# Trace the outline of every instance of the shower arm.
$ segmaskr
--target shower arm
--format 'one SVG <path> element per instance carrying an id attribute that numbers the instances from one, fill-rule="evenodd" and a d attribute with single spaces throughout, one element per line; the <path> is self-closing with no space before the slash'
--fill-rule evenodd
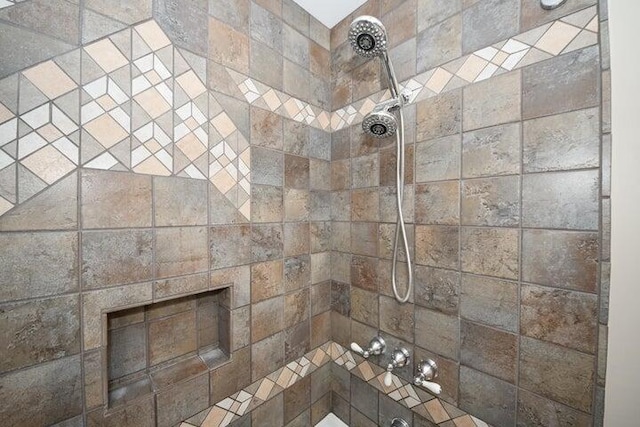
<path id="1" fill-rule="evenodd" d="M 399 107 L 401 107 L 409 101 L 409 96 L 405 93 L 400 91 L 400 87 L 397 80 L 395 72 L 387 51 L 382 52 L 382 60 L 385 66 L 387 73 L 389 84 L 389 88 L 392 98 L 393 99 L 398 101 Z"/>

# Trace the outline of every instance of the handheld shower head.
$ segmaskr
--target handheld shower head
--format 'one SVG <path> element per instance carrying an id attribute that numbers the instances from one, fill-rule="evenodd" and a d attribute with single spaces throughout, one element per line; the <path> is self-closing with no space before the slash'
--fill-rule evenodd
<path id="1" fill-rule="evenodd" d="M 386 138 L 395 135 L 398 127 L 395 115 L 385 109 L 384 110 L 374 111 L 368 114 L 364 119 L 362 123 L 362 127 L 365 133 L 376 138 Z"/>
<path id="2" fill-rule="evenodd" d="M 369 58 L 383 55 L 387 49 L 387 33 L 383 24 L 375 17 L 365 15 L 357 18 L 351 24 L 348 37 L 355 52 L 359 55 Z"/>

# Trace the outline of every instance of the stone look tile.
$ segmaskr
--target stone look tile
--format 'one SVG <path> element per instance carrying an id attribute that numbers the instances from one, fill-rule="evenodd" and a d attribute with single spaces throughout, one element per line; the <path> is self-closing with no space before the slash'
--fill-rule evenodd
<path id="1" fill-rule="evenodd" d="M 579 426 L 590 426 L 592 421 L 590 416 L 584 413 L 577 411 L 559 403 L 541 397 L 521 389 L 518 394 L 518 427 L 533 426 L 539 427 L 555 425 Z"/>
<path id="2" fill-rule="evenodd" d="M 465 365 L 489 374 L 511 383 L 515 385 L 517 368 L 518 335 L 515 335 L 462 320 L 460 343 L 461 341 L 460 362 Z"/>
<path id="3" fill-rule="evenodd" d="M 309 223 L 286 223 L 284 226 L 284 256 L 295 256 L 309 253 Z"/>
<path id="4" fill-rule="evenodd" d="M 206 203 L 204 203 L 207 199 L 207 184 L 203 181 L 188 179 L 182 179 L 159 177 L 154 177 L 154 202 L 155 226 L 203 225 L 207 223 L 207 216 Z"/>
<path id="5" fill-rule="evenodd" d="M 209 404 L 209 375 L 204 374 L 157 393 L 156 399 L 157 405 L 157 425 L 165 427 L 174 426 L 186 418 L 207 408 Z"/>
<path id="6" fill-rule="evenodd" d="M 254 78 L 277 90 L 282 90 L 283 80 L 283 64 L 281 55 L 266 45 L 253 39 L 250 42 L 250 49 L 249 74 Z"/>
<path id="7" fill-rule="evenodd" d="M 521 337 L 519 375 L 520 387 L 536 393 L 585 412 L 590 412 L 595 374 L 594 369 L 594 357 L 552 344 L 526 337 Z"/>
<path id="8" fill-rule="evenodd" d="M 186 48 L 195 53 L 202 56 L 207 56 L 208 48 L 208 39 L 207 16 L 205 12 L 199 8 L 197 2 L 191 2 L 183 4 L 178 8 L 174 2 L 166 0 L 157 0 L 155 4 L 155 10 L 154 17 L 158 23 L 175 45 Z"/>
<path id="9" fill-rule="evenodd" d="M 597 319 L 597 299 L 596 295 L 530 285 L 522 285 L 521 308 L 521 334 L 555 343 L 581 351 L 594 354 L 596 345 Z"/>
<path id="10" fill-rule="evenodd" d="M 281 224 L 267 224 L 263 225 L 254 225 L 251 230 L 251 258 L 252 262 L 258 262 L 277 259 L 283 257 L 283 228 Z"/>
<path id="11" fill-rule="evenodd" d="M 311 377 L 307 376 L 284 390 L 284 419 L 286 424 L 295 418 L 306 409 L 310 406 L 310 393 Z"/>
<path id="12" fill-rule="evenodd" d="M 597 170 L 589 170 L 585 171 L 549 173 L 528 175 L 523 176 L 523 193 L 522 220 L 523 226 L 528 227 L 597 230 L 599 218 L 599 174 Z"/>
<path id="13" fill-rule="evenodd" d="M 249 368 L 251 361 L 250 357 L 251 355 L 249 346 L 248 346 L 233 353 L 229 363 L 221 366 L 214 370 L 210 371 L 210 393 L 212 402 L 217 402 L 248 386 L 251 382 L 251 371 Z"/>
<path id="14" fill-rule="evenodd" d="M 281 187 L 258 185 L 255 184 L 251 186 L 251 218 L 253 222 L 263 223 L 270 222 L 279 222 L 283 220 L 284 216 L 283 191 Z"/>
<path id="15" fill-rule="evenodd" d="M 196 321 L 196 313 L 193 311 L 190 311 L 179 314 L 155 321 L 149 323 L 149 362 L 153 365 L 181 356 L 193 351 L 197 350 Z"/>
<path id="16" fill-rule="evenodd" d="M 255 107 L 251 107 L 251 144 L 281 150 L 283 149 L 283 118 L 278 114 Z"/>
<path id="17" fill-rule="evenodd" d="M 146 325 L 142 323 L 132 325 L 109 331 L 107 348 L 109 365 L 108 370 L 110 380 L 119 379 L 125 376 L 145 369 L 147 365 L 147 352 Z"/>
<path id="18" fill-rule="evenodd" d="M 428 224 L 457 225 L 460 218 L 459 211 L 460 189 L 460 185 L 458 181 L 448 181 L 415 185 L 415 222 L 419 224 Z"/>
<path id="19" fill-rule="evenodd" d="M 82 277 L 83 289 L 91 289 L 147 281 L 153 279 L 153 235 L 151 230 L 127 230 L 125 231 L 104 231 L 84 232 L 82 237 Z"/>
<path id="20" fill-rule="evenodd" d="M 310 167 L 309 160 L 305 158 L 286 154 L 284 159 L 285 163 L 285 187 L 289 188 L 304 189 L 308 189 L 309 185 Z"/>
<path id="21" fill-rule="evenodd" d="M 536 27 L 540 25 L 568 15 L 592 5 L 596 3 L 592 0 L 576 0 L 570 4 L 566 4 L 564 8 L 560 8 L 555 10 L 544 10 L 537 4 L 525 1 L 521 1 L 521 12 L 522 32 Z"/>
<path id="22" fill-rule="evenodd" d="M 515 421 L 516 401 L 516 388 L 512 385 L 495 378 L 466 367 L 462 365 L 460 375 L 460 408 L 479 417 L 492 425 L 513 425 Z"/>
<path id="23" fill-rule="evenodd" d="M 252 362 L 251 366 L 252 380 L 254 381 L 263 377 L 283 366 L 284 360 L 284 354 L 283 333 L 280 332 L 254 344 L 251 347 L 251 358 Z M 249 362 L 243 368 L 248 370 Z M 271 357 L 264 357 L 268 355 Z"/>
<path id="24" fill-rule="evenodd" d="M 518 283 L 509 281 L 467 274 L 462 274 L 460 297 L 460 313 L 463 318 L 493 326 L 512 332 L 517 332 L 518 324 Z"/>
<path id="25" fill-rule="evenodd" d="M 379 311 L 378 294 L 364 290 L 356 287 L 352 287 L 350 293 L 350 315 L 352 319 L 357 320 L 373 327 L 378 327 Z"/>
<path id="26" fill-rule="evenodd" d="M 417 49 L 418 53 L 417 68 L 418 73 L 424 72 L 449 61 L 460 57 L 462 52 L 462 16 L 457 14 L 422 32 L 417 36 Z"/>
<path id="27" fill-rule="evenodd" d="M 277 297 L 271 299 L 259 302 L 252 305 L 251 327 L 251 341 L 255 343 L 283 329 L 284 297 Z"/>
<path id="28" fill-rule="evenodd" d="M 477 2 L 472 6 L 463 11 L 462 41 L 463 53 L 469 53 L 518 34 L 519 30 L 519 22 L 520 0 L 486 0 Z M 487 24 L 500 22 L 500 25 L 489 25 Z"/>
<path id="29" fill-rule="evenodd" d="M 242 33 L 210 16 L 209 21 L 209 57 L 213 60 L 225 66 L 246 74 L 249 70 L 249 39 L 246 34 Z"/>
<path id="30" fill-rule="evenodd" d="M 416 226 L 416 244 L 415 262 L 418 264 L 454 269 L 458 267 L 459 257 L 459 227 L 441 226 Z"/>
<path id="31" fill-rule="evenodd" d="M 598 48 L 594 46 L 554 58 L 528 67 L 523 70 L 522 93 L 523 105 L 522 103 L 523 118 L 527 119 L 584 108 L 597 106 L 599 100 L 598 91 L 599 66 L 598 61 Z"/>
<path id="32" fill-rule="evenodd" d="M 416 161 L 416 168 L 415 172 L 416 182 L 458 179 L 460 172 L 460 137 L 457 135 L 452 135 L 417 144 L 415 153 Z"/>
<path id="33" fill-rule="evenodd" d="M 284 426 L 284 393 L 279 394 L 251 412 L 251 427 L 258 427 Z"/>
<path id="34" fill-rule="evenodd" d="M 49 361 L 78 353 L 80 349 L 79 323 L 79 303 L 77 294 L 46 299 L 6 304 L 0 306 L 0 334 L 1 340 L 4 344 L 0 350 L 0 369 L 4 372 Z"/>
<path id="35" fill-rule="evenodd" d="M 284 287 L 283 278 L 283 265 L 281 261 L 269 261 L 271 262 L 256 263 L 251 266 L 251 302 L 256 303 L 283 294 Z"/>
<path id="36" fill-rule="evenodd" d="M 516 174 L 520 172 L 521 127 L 519 123 L 512 123 L 463 133 L 462 162 L 462 176 L 466 178 Z"/>
<path id="37" fill-rule="evenodd" d="M 2 302 L 64 293 L 68 292 L 77 291 L 79 275 L 77 264 L 78 248 L 78 237 L 76 232 L 53 232 L 49 233 L 6 233 L 0 234 L 0 283 L 12 285 L 1 287 L 0 298 Z"/>
<path id="38" fill-rule="evenodd" d="M 479 228 L 473 228 L 463 227 L 461 234 L 461 265 L 462 271 L 510 279 L 518 279 L 519 234 L 517 229 Z"/>
<path id="39" fill-rule="evenodd" d="M 415 268 L 415 303 L 430 309 L 451 315 L 457 315 L 459 306 L 460 296 L 460 274 L 457 272 L 421 266 L 417 265 Z"/>
<path id="40" fill-rule="evenodd" d="M 209 235 L 210 267 L 215 269 L 218 268 L 235 266 L 249 263 L 250 259 L 251 235 L 251 227 L 247 225 L 233 226 L 218 226 L 209 228 Z"/>
<path id="41" fill-rule="evenodd" d="M 520 224 L 520 179 L 516 176 L 506 177 L 466 180 L 462 184 L 461 222 L 465 225 L 479 225 L 512 227 Z"/>
<path id="42" fill-rule="evenodd" d="M 442 356 L 452 359 L 458 359 L 459 339 L 459 318 L 447 315 L 417 306 L 415 308 L 415 344 L 421 347 L 434 352 Z"/>
<path id="43" fill-rule="evenodd" d="M 520 119 L 521 85 L 521 78 L 520 71 L 515 71 L 483 81 L 479 83 L 467 86 L 464 89 L 463 127 L 465 131 L 512 122 Z"/>
<path id="44" fill-rule="evenodd" d="M 458 133 L 461 129 L 462 113 L 462 90 L 454 90 L 417 103 L 416 112 L 417 127 L 416 142 L 424 141 Z"/>
<path id="45" fill-rule="evenodd" d="M 283 176 L 284 158 L 281 152 L 280 152 L 259 147 L 252 147 L 251 164 L 251 170 L 252 184 L 260 184 L 276 186 L 283 186 Z"/>
<path id="46" fill-rule="evenodd" d="M 207 227 L 184 227 L 182 228 L 174 228 L 160 229 L 156 230 L 156 276 L 161 278 L 205 271 L 208 267 L 207 239 Z"/>
<path id="47" fill-rule="evenodd" d="M 208 0 L 208 14 L 241 31 L 246 33 L 249 27 L 250 1 L 248 0 Z"/>
<path id="48" fill-rule="evenodd" d="M 528 121 L 524 123 L 524 156 L 524 172 L 536 172 L 599 167 L 599 148 L 600 142 L 598 109 L 587 109 Z"/>
<path id="49" fill-rule="evenodd" d="M 417 19 L 418 31 L 428 28 L 439 22 L 443 19 L 461 11 L 462 7 L 462 0 L 456 0 L 452 1 L 448 0 L 419 0 L 417 6 Z"/>
<path id="50" fill-rule="evenodd" d="M 414 326 L 418 320 L 414 320 L 414 314 L 413 305 L 409 304 L 400 304 L 394 299 L 384 296 L 380 296 L 380 329 L 397 337 L 409 342 L 413 341 L 413 336 Z"/>

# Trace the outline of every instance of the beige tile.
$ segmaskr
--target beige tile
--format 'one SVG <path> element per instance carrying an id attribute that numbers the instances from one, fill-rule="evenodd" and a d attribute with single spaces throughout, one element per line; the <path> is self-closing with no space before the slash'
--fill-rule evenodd
<path id="1" fill-rule="evenodd" d="M 556 21 L 534 46 L 553 55 L 558 55 L 575 37 L 581 30 L 577 28 L 559 21 Z"/>
<path id="2" fill-rule="evenodd" d="M 486 66 L 488 63 L 487 61 L 475 55 L 470 55 L 459 70 L 455 74 L 460 77 L 469 82 L 473 82 L 478 76 Z"/>
<path id="3" fill-rule="evenodd" d="M 139 25 L 134 28 L 151 49 L 155 51 L 170 44 L 170 41 L 155 21 L 152 20 L 145 23 Z"/>
<path id="4" fill-rule="evenodd" d="M 85 47 L 85 50 L 98 65 L 107 73 L 109 73 L 128 64 L 128 60 L 124 56 L 109 39 L 104 39 Z"/>
<path id="5" fill-rule="evenodd" d="M 193 70 L 190 70 L 176 78 L 176 81 L 180 86 L 187 94 L 190 98 L 194 99 L 198 96 L 207 91 L 200 79 L 196 75 Z"/>
<path id="6" fill-rule="evenodd" d="M 77 84 L 52 61 L 51 60 L 22 72 L 36 87 L 50 99 L 54 99 L 76 88 Z"/>
<path id="7" fill-rule="evenodd" d="M 432 76 L 428 81 L 426 85 L 427 88 L 438 94 L 443 90 L 446 85 L 452 78 L 452 74 L 442 68 L 437 68 Z"/>
<path id="8" fill-rule="evenodd" d="M 49 184 L 52 184 L 65 175 L 73 170 L 76 166 L 57 150 L 51 146 L 47 146 L 23 160 L 22 163 L 36 175 Z"/>
<path id="9" fill-rule="evenodd" d="M 171 107 L 158 91 L 156 88 L 152 87 L 141 93 L 135 96 L 135 99 L 142 108 L 154 119 L 165 113 L 171 109 Z"/>
<path id="10" fill-rule="evenodd" d="M 106 148 L 110 148 L 117 143 L 123 140 L 129 134 L 108 114 L 104 114 L 83 126 L 96 140 Z"/>

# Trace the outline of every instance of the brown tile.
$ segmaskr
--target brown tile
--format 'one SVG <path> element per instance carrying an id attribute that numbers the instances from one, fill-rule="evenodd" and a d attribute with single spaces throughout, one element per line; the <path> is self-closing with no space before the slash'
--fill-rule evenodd
<path id="1" fill-rule="evenodd" d="M 335 251 L 331 253 L 331 279 L 338 282 L 346 283 L 350 283 L 350 271 L 351 261 L 352 255 L 345 253 Z"/>
<path id="2" fill-rule="evenodd" d="M 250 259 L 251 235 L 251 228 L 247 225 L 238 225 L 236 226 L 218 226 L 209 228 L 209 251 L 211 254 L 211 268 L 216 268 L 229 267 L 249 263 Z M 233 244 L 228 243 L 233 242 Z"/>
<path id="3" fill-rule="evenodd" d="M 108 354 L 108 365 L 109 379 L 114 380 L 144 370 L 147 366 L 147 335 L 146 326 L 143 322 L 129 326 L 109 331 L 107 348 Z"/>
<path id="4" fill-rule="evenodd" d="M 535 230 L 527 230 L 523 232 L 522 277 L 524 281 L 588 292 L 596 292 L 597 286 L 598 251 L 598 235 L 593 233 Z"/>
<path id="5" fill-rule="evenodd" d="M 185 382 L 182 382 L 170 388 L 158 392 L 156 396 L 157 408 L 157 425 L 165 427 L 175 426 L 183 420 L 205 409 L 209 406 L 209 375 L 205 373 Z"/>
<path id="6" fill-rule="evenodd" d="M 311 195 L 308 190 L 287 188 L 284 192 L 285 220 L 288 221 L 307 221 L 310 219 L 311 207 Z"/>
<path id="7" fill-rule="evenodd" d="M 352 221 L 378 221 L 379 203 L 379 194 L 377 189 L 360 189 L 352 191 L 352 201 L 351 205 L 352 213 Z"/>
<path id="8" fill-rule="evenodd" d="M 45 425 L 62 421 L 82 413 L 82 380 L 80 355 L 58 359 L 54 361 L 4 375 L 0 381 L 0 410 L 3 414 L 3 422 L 9 425 Z M 55 399 L 49 398 L 56 395 Z"/>
<path id="9" fill-rule="evenodd" d="M 342 160 L 338 161 L 331 161 L 331 186 L 332 190 L 347 190 L 351 188 L 351 165 L 349 160 Z"/>
<path id="10" fill-rule="evenodd" d="M 590 412 L 592 408 L 592 402 L 593 384 L 595 376 L 594 367 L 594 357 L 552 344 L 526 337 L 521 337 L 519 375 L 520 387 L 556 401 L 586 412 Z"/>
<path id="11" fill-rule="evenodd" d="M 520 119 L 521 83 L 520 71 L 516 71 L 505 74 L 465 87 L 464 92 L 463 126 L 465 131 L 512 122 Z"/>
<path id="12" fill-rule="evenodd" d="M 523 102 L 522 106 L 523 118 L 526 119 L 565 112 L 577 109 L 597 106 L 599 97 L 598 92 L 599 64 L 598 47 L 593 47 L 583 49 L 526 67 L 523 72 L 522 95 Z"/>
<path id="13" fill-rule="evenodd" d="M 460 359 L 461 363 L 514 384 L 516 380 L 518 340 L 518 336 L 462 320 L 461 325 L 461 344 Z"/>
<path id="14" fill-rule="evenodd" d="M 184 355 L 197 349 L 196 325 L 196 315 L 195 311 L 189 311 L 149 323 L 149 362 L 153 365 Z"/>
<path id="15" fill-rule="evenodd" d="M 310 323 L 308 319 L 284 331 L 285 363 L 287 363 L 300 358 L 311 350 Z"/>
<path id="16" fill-rule="evenodd" d="M 372 292 L 369 292 L 353 286 L 350 291 L 350 309 L 351 318 L 375 327 L 377 327 L 379 314 L 378 295 Z"/>
<path id="17" fill-rule="evenodd" d="M 207 207 L 205 202 L 207 199 L 207 186 L 206 182 L 192 179 L 184 179 L 161 177 L 154 177 L 154 198 L 155 226 L 203 225 L 207 223 Z"/>
<path id="18" fill-rule="evenodd" d="M 293 256 L 307 254 L 309 253 L 309 223 L 286 223 L 284 226 L 284 256 Z"/>
<path id="19" fill-rule="evenodd" d="M 414 281 L 415 289 L 415 303 L 430 309 L 451 315 L 457 315 L 459 309 L 461 289 L 460 288 L 460 273 L 452 271 L 416 265 L 415 268 L 415 277 Z"/>
<path id="20" fill-rule="evenodd" d="M 330 281 L 326 281 L 318 284 L 314 284 L 311 288 L 311 295 L 310 293 L 312 311 L 311 311 L 314 316 L 331 309 L 331 297 L 332 287 Z"/>
<path id="21" fill-rule="evenodd" d="M 425 360 L 429 358 L 435 361 L 438 367 L 439 376 L 435 381 L 442 386 L 442 392 L 439 397 L 446 401 L 457 405 L 458 400 L 459 382 L 459 373 L 460 367 L 458 362 L 456 361 L 445 358 L 434 353 L 423 349 L 419 347 L 415 347 L 414 361 Z M 432 427 L 428 423 L 426 426 Z"/>
<path id="22" fill-rule="evenodd" d="M 251 266 L 251 301 L 254 303 L 277 296 L 282 295 L 284 290 L 283 273 L 283 265 L 282 261 L 272 261 L 270 262 L 256 263 Z"/>
<path id="23" fill-rule="evenodd" d="M 520 221 L 520 180 L 518 176 L 510 176 L 508 177 L 486 178 L 470 180 L 464 180 L 462 184 L 462 195 L 461 204 L 462 216 L 461 220 L 463 225 L 511 226 L 518 226 Z"/>
<path id="24" fill-rule="evenodd" d="M 396 162 L 396 151 L 395 147 L 385 149 L 380 149 L 379 153 L 380 179 L 380 186 L 395 186 L 396 180 L 397 165 Z M 415 145 L 407 145 L 405 151 L 405 183 L 410 184 L 414 182 L 414 167 Z"/>
<path id="25" fill-rule="evenodd" d="M 229 67 L 243 73 L 248 73 L 249 69 L 249 39 L 246 34 L 240 32 L 220 21 L 211 17 L 209 19 L 209 58 L 227 67 Z"/>
<path id="26" fill-rule="evenodd" d="M 83 170 L 81 179 L 82 205 L 81 209 L 82 217 L 82 227 L 87 228 L 113 228 L 136 227 L 150 227 L 152 223 L 152 180 L 150 176 L 138 175 L 127 173 L 112 172 L 93 170 Z"/>
<path id="27" fill-rule="evenodd" d="M 416 113 L 417 127 L 416 142 L 424 141 L 458 133 L 461 129 L 462 113 L 462 92 L 459 90 L 454 90 L 440 95 L 436 97 L 425 100 L 418 103 Z"/>
<path id="28" fill-rule="evenodd" d="M 523 189 L 522 222 L 525 227 L 576 229 L 583 229 L 596 230 L 598 226 L 598 217 L 599 205 L 598 201 L 599 187 L 599 175 L 598 170 L 588 170 L 586 171 L 564 172 L 524 175 L 523 180 Z"/>
<path id="29" fill-rule="evenodd" d="M 330 55 L 329 51 L 322 46 L 311 39 L 309 44 L 310 64 L 310 71 L 324 78 L 330 78 Z"/>
<path id="30" fill-rule="evenodd" d="M 279 394 L 251 412 L 252 427 L 261 427 L 284 426 L 284 393 Z"/>
<path id="31" fill-rule="evenodd" d="M 85 404 L 88 409 L 90 409 L 104 404 L 103 389 L 103 372 L 102 357 L 103 359 L 102 349 L 92 352 L 83 354 L 83 362 L 85 375 L 84 378 L 84 392 Z"/>
<path id="32" fill-rule="evenodd" d="M 522 427 L 529 426 L 542 427 L 555 425 L 578 426 L 583 426 L 588 427 L 592 425 L 592 421 L 591 416 L 558 403 L 521 389 L 518 393 L 518 419 L 517 426 Z"/>
<path id="33" fill-rule="evenodd" d="M 0 306 L 0 333 L 1 341 L 6 344 L 0 348 L 0 369 L 4 372 L 53 360 L 79 353 L 80 349 L 79 320 L 79 298 L 76 294 L 47 299 L 5 304 Z"/>
<path id="34" fill-rule="evenodd" d="M 517 229 L 475 228 L 463 227 L 461 234 L 461 267 L 463 271 L 472 273 L 511 279 L 518 279 L 519 232 Z"/>
<path id="35" fill-rule="evenodd" d="M 330 253 L 326 252 L 311 254 L 311 283 L 314 284 L 330 280 L 331 276 L 331 258 Z"/>
<path id="36" fill-rule="evenodd" d="M 92 289 L 151 280 L 153 276 L 153 236 L 151 230 L 125 230 L 127 231 L 84 232 L 82 237 L 82 277 L 83 289 Z"/>
<path id="37" fill-rule="evenodd" d="M 350 345 L 351 341 L 351 322 L 349 318 L 338 313 L 334 311 L 331 311 L 331 339 L 336 342 L 346 347 Z"/>
<path id="38" fill-rule="evenodd" d="M 320 345 L 328 341 L 331 337 L 331 311 L 327 311 L 311 318 L 311 337 L 310 344 L 311 348 L 315 348 Z"/>
<path id="39" fill-rule="evenodd" d="M 277 297 L 259 302 L 252 305 L 251 326 L 251 341 L 255 343 L 282 330 L 284 326 L 284 297 Z"/>
<path id="40" fill-rule="evenodd" d="M 91 427 L 105 426 L 110 427 L 153 427 L 155 424 L 155 403 L 152 395 L 147 395 L 149 396 L 138 399 L 132 403 L 120 409 L 114 410 L 105 414 L 104 408 L 99 408 L 92 412 L 87 414 L 87 425 Z"/>
<path id="41" fill-rule="evenodd" d="M 328 221 L 323 222 L 314 222 L 310 223 L 310 251 L 313 253 L 326 251 L 331 249 L 331 245 L 332 223 Z"/>
<path id="42" fill-rule="evenodd" d="M 380 65 L 374 61 L 369 61 L 355 67 L 350 73 L 352 80 L 359 83 L 352 87 L 354 101 L 367 97 L 376 93 L 382 89 L 382 79 Z"/>
<path id="43" fill-rule="evenodd" d="M 231 335 L 231 352 L 235 351 L 250 344 L 250 330 L 251 324 L 250 320 L 251 316 L 250 310 L 250 306 L 245 306 L 232 311 L 231 314 L 231 322 L 232 326 Z"/>
<path id="44" fill-rule="evenodd" d="M 460 135 L 453 135 L 444 137 L 417 144 L 415 153 L 416 161 L 416 182 L 436 181 L 445 180 L 458 179 L 460 175 Z"/>
<path id="45" fill-rule="evenodd" d="M 353 256 L 351 259 L 351 279 L 350 283 L 354 286 L 374 292 L 378 290 L 377 276 L 378 264 L 378 260 L 375 258 L 359 256 Z"/>
<path id="46" fill-rule="evenodd" d="M 459 210 L 460 190 L 460 185 L 458 181 L 447 181 L 441 182 L 422 184 L 415 185 L 415 221 L 419 224 L 457 225 L 460 218 Z"/>
<path id="47" fill-rule="evenodd" d="M 251 361 L 251 356 L 250 347 L 248 346 L 235 352 L 231 356 L 230 363 L 224 365 L 214 370 L 210 371 L 210 393 L 212 402 L 217 402 L 248 386 L 251 382 L 251 371 L 249 368 Z"/>
<path id="48" fill-rule="evenodd" d="M 281 116 L 275 113 L 256 107 L 251 107 L 251 144 L 275 149 L 283 150 L 283 121 Z"/>
<path id="49" fill-rule="evenodd" d="M 451 60 L 459 58 L 462 52 L 462 16 L 459 14 L 452 16 L 433 26 L 424 30 L 417 35 L 417 50 L 418 54 L 417 65 L 417 72 L 421 73 L 443 64 Z M 415 8 L 414 10 L 411 16 L 415 16 Z"/>
<path id="50" fill-rule="evenodd" d="M 459 339 L 459 318 L 447 315 L 417 306 L 415 308 L 415 344 L 421 347 L 445 357 L 452 359 L 458 359 Z"/>
<path id="51" fill-rule="evenodd" d="M 450 268 L 454 269 L 458 268 L 459 254 L 458 248 L 460 236 L 459 235 L 459 227 L 441 226 L 416 226 L 416 251 L 415 260 L 417 264 L 427 265 L 437 267 Z"/>
<path id="52" fill-rule="evenodd" d="M 382 19 L 389 34 L 389 40 L 388 42 L 390 47 L 396 46 L 402 42 L 415 36 L 416 20 L 416 16 L 417 0 L 407 0 L 409 1 L 404 1 L 384 15 Z"/>
<path id="53" fill-rule="evenodd" d="M 391 425 L 392 419 L 398 417 L 407 420 L 412 420 L 412 411 L 383 393 L 379 393 L 379 402 L 378 425 L 380 426 Z"/>
<path id="54" fill-rule="evenodd" d="M 286 424 L 295 418 L 310 406 L 310 396 L 311 376 L 306 376 L 284 391 L 284 419 Z"/>
<path id="55" fill-rule="evenodd" d="M 511 123 L 463 133 L 462 162 L 462 176 L 466 178 L 516 174 L 520 172 L 521 127 L 520 123 Z"/>
<path id="56" fill-rule="evenodd" d="M 157 277 L 165 277 L 174 276 L 198 272 L 207 270 L 208 266 L 208 259 L 207 246 L 208 236 L 206 227 L 186 227 L 184 228 L 174 228 L 160 229 L 156 230 L 156 273 Z"/>
<path id="57" fill-rule="evenodd" d="M 74 291 L 78 290 L 78 270 L 77 266 L 78 246 L 78 236 L 76 232 L 50 233 L 4 233 L 0 235 L 0 283 L 11 284 L 11 286 L 3 286 L 0 292 L 0 301 L 4 302 L 20 299 L 51 295 Z"/>
<path id="58" fill-rule="evenodd" d="M 283 220 L 284 216 L 283 191 L 281 187 L 277 187 L 262 185 L 252 185 L 251 190 L 251 217 L 252 221 L 261 223 L 266 222 L 278 222 Z"/>
<path id="59" fill-rule="evenodd" d="M 397 222 L 397 192 L 395 186 L 391 187 L 379 187 L 379 200 L 380 212 L 379 221 L 394 224 Z M 414 200 L 414 185 L 406 185 L 404 190 L 403 209 L 403 217 L 406 223 L 414 223 L 414 218 L 415 203 Z"/>
<path id="60" fill-rule="evenodd" d="M 513 425 L 515 421 L 516 403 L 516 389 L 513 385 L 469 368 L 462 366 L 460 373 L 460 408 L 479 417 L 492 425 Z"/>
<path id="61" fill-rule="evenodd" d="M 311 276 L 310 257 L 306 255 L 304 256 L 284 259 L 284 288 L 285 292 L 308 287 L 311 282 Z"/>
<path id="62" fill-rule="evenodd" d="M 351 223 L 351 250 L 353 254 L 356 254 L 370 256 L 377 256 L 377 247 L 378 239 L 377 232 L 378 230 L 377 223 L 368 223 L 363 222 L 359 223 Z"/>
<path id="63" fill-rule="evenodd" d="M 413 305 L 409 304 L 400 304 L 394 299 L 384 296 L 380 296 L 380 329 L 384 331 L 409 342 L 413 342 L 413 332 L 415 323 L 414 318 L 414 312 Z"/>
<path id="64" fill-rule="evenodd" d="M 597 317 L 597 295 L 587 294 L 563 290 L 522 284 L 520 329 L 522 334 L 558 344 L 591 354 L 595 353 L 596 347 Z"/>
<path id="65" fill-rule="evenodd" d="M 331 310 L 335 311 L 343 315 L 348 316 L 350 315 L 351 307 L 351 298 L 350 287 L 348 284 L 332 281 L 331 284 Z"/>
<path id="66" fill-rule="evenodd" d="M 251 366 L 252 380 L 255 381 L 267 375 L 282 366 L 284 361 L 284 334 L 280 332 L 254 344 L 251 347 L 251 358 L 252 362 Z M 248 364 L 243 367 L 247 370 Z M 264 356 L 269 355 L 269 357 Z"/>
<path id="67" fill-rule="evenodd" d="M 310 292 L 308 288 L 294 293 L 286 295 L 284 299 L 284 327 L 287 328 L 309 319 L 310 309 Z"/>
<path id="68" fill-rule="evenodd" d="M 171 296 L 189 294 L 208 289 L 209 283 L 208 272 L 195 275 L 190 275 L 186 277 L 180 277 L 161 280 L 154 282 L 154 294 L 157 299 L 163 299 Z"/>
<path id="69" fill-rule="evenodd" d="M 327 161 L 315 159 L 311 158 L 310 161 L 310 190 L 320 190 L 331 191 L 331 163 Z"/>
<path id="70" fill-rule="evenodd" d="M 518 324 L 518 284 L 514 282 L 487 277 L 466 274 L 462 274 L 460 297 L 460 313 L 463 318 L 500 328 L 512 332 L 517 332 Z"/>
<path id="71" fill-rule="evenodd" d="M 309 189 L 309 159 L 292 155 L 285 154 L 285 187 L 290 188 L 305 189 Z"/>

